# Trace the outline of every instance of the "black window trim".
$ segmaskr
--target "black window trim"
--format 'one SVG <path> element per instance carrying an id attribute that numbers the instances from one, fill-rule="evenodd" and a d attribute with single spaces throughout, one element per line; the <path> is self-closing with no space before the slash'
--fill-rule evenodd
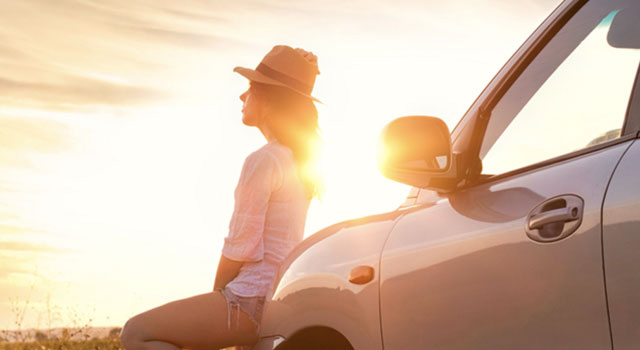
<path id="1" fill-rule="evenodd" d="M 631 92 L 623 126 L 621 135 L 626 135 L 635 133 L 640 132 L 640 63 L 639 63 L 635 78 L 633 87 Z"/>
<path id="2" fill-rule="evenodd" d="M 548 29 L 540 35 L 539 40 L 532 44 L 530 48 L 520 56 L 519 61 L 512 68 L 510 72 L 506 74 L 502 80 L 486 98 L 480 109 L 488 117 L 493 109 L 522 74 L 555 36 L 589 0 L 577 0 L 575 4 L 565 10 L 565 12 L 559 15 L 556 21 L 549 25 Z"/>
<path id="3" fill-rule="evenodd" d="M 504 94 L 531 62 L 555 35 L 573 16 L 577 12 L 589 1 L 587 0 L 564 0 L 532 33 L 506 62 L 494 77 L 485 87 L 463 116 L 458 122 L 451 132 L 452 140 L 452 144 L 458 141 L 463 128 L 468 124 L 472 124 L 472 119 L 477 119 L 479 115 L 486 113 L 490 102 L 501 97 L 500 93 Z M 575 2 L 564 7 L 567 3 L 572 1 Z M 510 79 L 513 76 L 517 77 L 510 81 Z M 526 58 L 533 56 L 530 60 Z M 473 116 L 468 114 L 473 112 Z"/>

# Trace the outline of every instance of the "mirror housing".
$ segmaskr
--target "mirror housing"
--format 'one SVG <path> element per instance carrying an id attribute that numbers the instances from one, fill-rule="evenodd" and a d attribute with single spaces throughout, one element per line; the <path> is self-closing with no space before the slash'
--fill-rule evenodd
<path id="1" fill-rule="evenodd" d="M 381 173 L 389 179 L 420 188 L 435 190 L 439 192 L 448 192 L 455 189 L 458 177 L 455 157 L 452 156 L 450 135 L 447 125 L 440 119 L 435 117 L 421 116 L 406 116 L 394 120 L 382 130 L 379 141 L 378 166 Z"/>
<path id="2" fill-rule="evenodd" d="M 640 49 L 640 5 L 634 4 L 632 7 L 624 8 L 617 13 L 613 19 L 607 36 L 607 40 L 610 45 L 617 48 L 621 48 Z"/>

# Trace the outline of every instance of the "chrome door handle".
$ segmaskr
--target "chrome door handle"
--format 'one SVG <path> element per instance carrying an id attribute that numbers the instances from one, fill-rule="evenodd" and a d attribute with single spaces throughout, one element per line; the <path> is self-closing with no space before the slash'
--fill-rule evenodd
<path id="1" fill-rule="evenodd" d="M 582 198 L 576 195 L 567 194 L 551 198 L 537 205 L 529 214 L 526 219 L 526 225 L 525 230 L 527 235 L 532 239 L 539 242 L 554 242 L 565 238 L 575 232 L 580 225 L 582 221 L 584 202 Z"/>
<path id="2" fill-rule="evenodd" d="M 574 221 L 578 219 L 578 215 L 579 209 L 576 207 L 567 207 L 558 209 L 551 210 L 535 214 L 530 217 L 528 225 L 530 229 L 538 229 L 547 224 L 552 223 L 565 222 L 569 222 Z"/>

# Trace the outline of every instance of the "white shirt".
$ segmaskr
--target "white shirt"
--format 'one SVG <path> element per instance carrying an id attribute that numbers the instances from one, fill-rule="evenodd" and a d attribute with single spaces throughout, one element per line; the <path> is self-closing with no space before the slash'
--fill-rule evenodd
<path id="1" fill-rule="evenodd" d="M 227 287 L 237 296 L 265 296 L 269 293 L 281 263 L 288 254 L 303 238 L 305 222 L 310 199 L 304 186 L 299 179 L 297 167 L 291 150 L 275 141 L 271 141 L 247 157 L 235 193 L 235 205 L 222 253 L 226 257 L 232 260 L 245 262 L 235 279 L 228 283 Z"/>

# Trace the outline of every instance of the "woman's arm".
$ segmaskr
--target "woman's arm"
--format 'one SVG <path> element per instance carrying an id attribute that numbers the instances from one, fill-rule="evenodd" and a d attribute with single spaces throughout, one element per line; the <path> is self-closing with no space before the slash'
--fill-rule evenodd
<path id="1" fill-rule="evenodd" d="M 214 290 L 223 288 L 238 275 L 241 268 L 245 262 L 232 260 L 228 258 L 223 255 L 221 255 L 218 266 L 214 284 Z"/>
<path id="2" fill-rule="evenodd" d="M 276 157 L 264 150 L 260 152 L 254 152 L 246 159 L 234 195 L 236 200 L 233 213 L 229 227 L 229 235 L 225 238 L 214 284 L 214 289 L 222 289 L 237 276 L 244 262 L 257 262 L 263 260 L 264 254 L 264 245 L 263 236 L 267 211 L 271 194 L 280 184 L 283 177 Z"/>

